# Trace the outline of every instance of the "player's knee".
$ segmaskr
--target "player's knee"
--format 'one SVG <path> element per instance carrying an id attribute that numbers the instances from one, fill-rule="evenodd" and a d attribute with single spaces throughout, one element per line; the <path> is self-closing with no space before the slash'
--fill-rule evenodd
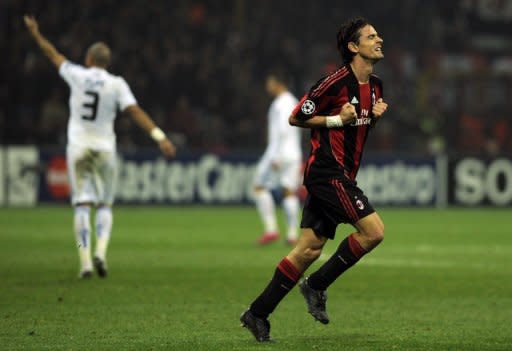
<path id="1" fill-rule="evenodd" d="M 384 232 L 385 228 L 383 223 L 379 218 L 379 220 L 375 222 L 370 226 L 368 226 L 362 230 L 361 231 L 361 235 L 362 233 L 364 237 L 369 246 L 373 248 L 374 247 L 380 244 L 384 239 Z"/>
<path id="2" fill-rule="evenodd" d="M 374 246 L 376 246 L 380 244 L 384 239 L 384 232 L 376 232 L 370 236 L 369 239 L 373 245 Z"/>
<path id="3" fill-rule="evenodd" d="M 373 228 L 372 229 L 367 235 L 368 240 L 374 245 L 372 246 L 376 246 L 381 243 L 384 239 L 384 229 L 385 229 L 384 225 L 381 220 L 380 223 Z"/>

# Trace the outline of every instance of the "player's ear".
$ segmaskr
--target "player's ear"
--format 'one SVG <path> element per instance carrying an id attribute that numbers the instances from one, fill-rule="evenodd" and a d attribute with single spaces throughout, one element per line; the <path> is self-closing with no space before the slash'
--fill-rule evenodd
<path id="1" fill-rule="evenodd" d="M 358 53 L 358 48 L 357 44 L 353 42 L 349 42 L 348 45 L 349 50 L 355 54 Z"/>

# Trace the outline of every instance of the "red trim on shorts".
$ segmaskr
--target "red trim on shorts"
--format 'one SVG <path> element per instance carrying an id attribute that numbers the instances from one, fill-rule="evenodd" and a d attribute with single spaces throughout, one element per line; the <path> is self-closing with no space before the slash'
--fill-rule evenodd
<path id="1" fill-rule="evenodd" d="M 359 217 L 348 195 L 341 182 L 335 179 L 333 181 L 332 179 L 332 184 L 336 190 L 338 195 L 338 197 L 350 220 L 352 220 L 354 224 L 355 223 L 359 220 Z"/>
<path id="2" fill-rule="evenodd" d="M 278 265 L 277 268 L 287 277 L 294 282 L 296 282 L 300 279 L 301 275 L 301 274 L 289 260 L 285 257 Z"/>
<path id="3" fill-rule="evenodd" d="M 367 253 L 367 249 L 366 251 L 355 238 L 353 234 L 352 233 L 349 237 L 348 235 L 348 241 L 350 249 L 355 256 L 359 259 Z"/>

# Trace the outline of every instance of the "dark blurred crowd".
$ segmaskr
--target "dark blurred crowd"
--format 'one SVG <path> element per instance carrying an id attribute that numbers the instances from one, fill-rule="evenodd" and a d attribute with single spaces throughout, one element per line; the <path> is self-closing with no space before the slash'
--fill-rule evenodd
<path id="1" fill-rule="evenodd" d="M 1 144 L 65 145 L 69 90 L 30 38 L 23 26 L 22 15 L 28 11 L 38 18 L 41 30 L 69 60 L 82 63 L 87 46 L 98 40 L 106 41 L 113 50 L 114 60 L 110 70 L 128 81 L 139 103 L 180 146 L 185 150 L 220 152 L 238 150 L 262 150 L 266 141 L 266 111 L 271 100 L 264 91 L 264 77 L 271 70 L 285 71 L 292 78 L 290 89 L 299 97 L 319 78 L 336 68 L 340 62 L 336 49 L 336 33 L 340 24 L 350 16 L 363 15 L 371 20 L 384 39 L 385 60 L 377 65 L 376 73 L 385 81 L 385 96 L 391 109 L 369 138 L 371 151 L 415 153 L 510 153 L 512 149 L 512 50 L 509 38 L 501 38 L 512 29 L 512 1 L 489 2 L 476 0 L 445 1 L 437 0 L 353 1 L 205 0 L 192 1 L 136 0 L 118 0 L 26 1 L 4 0 L 0 5 L 0 22 L 3 28 L 0 40 L 4 61 L 0 91 L 0 114 Z M 122 114 L 115 123 L 120 148 L 150 145 L 151 140 Z"/>

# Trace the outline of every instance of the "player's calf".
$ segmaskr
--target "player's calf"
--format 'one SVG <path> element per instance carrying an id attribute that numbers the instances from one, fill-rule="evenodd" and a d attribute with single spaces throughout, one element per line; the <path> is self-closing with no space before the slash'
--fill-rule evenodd
<path id="1" fill-rule="evenodd" d="M 327 240 L 325 237 L 321 237 L 316 235 L 312 229 L 308 228 L 303 230 L 302 234 L 297 243 L 294 249 L 289 253 L 287 257 L 302 274 L 313 262 L 319 258 L 322 252 L 323 247 Z"/>
<path id="2" fill-rule="evenodd" d="M 384 224 L 377 213 L 372 214 L 363 218 L 356 223 L 355 222 L 355 226 L 358 230 L 358 232 L 353 234 L 356 239 L 366 251 L 370 251 L 381 243 L 384 239 L 384 231 L 385 229 Z"/>
<path id="3" fill-rule="evenodd" d="M 82 204 L 75 207 L 74 214 L 74 227 L 75 237 L 77 244 L 80 262 L 80 277 L 89 275 L 87 272 L 92 272 L 91 248 L 90 247 L 91 242 L 90 237 L 91 230 L 90 219 L 90 207 L 86 204 Z"/>

